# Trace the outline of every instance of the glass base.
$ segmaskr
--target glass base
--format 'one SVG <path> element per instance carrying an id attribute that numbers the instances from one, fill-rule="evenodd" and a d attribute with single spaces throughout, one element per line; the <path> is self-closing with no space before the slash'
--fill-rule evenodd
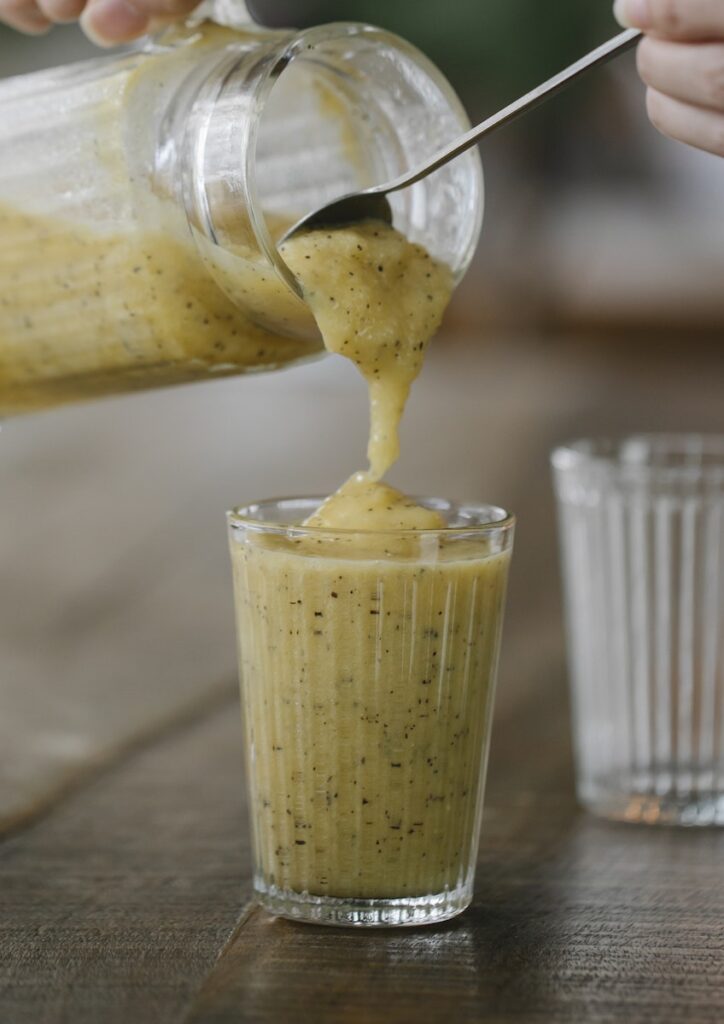
<path id="1" fill-rule="evenodd" d="M 258 880 L 255 884 L 255 894 L 261 905 L 271 914 L 295 921 L 342 927 L 410 927 L 440 923 L 458 915 L 469 906 L 472 898 L 472 886 L 464 886 L 442 894 L 394 899 L 371 899 L 337 898 L 299 893 L 268 886 Z"/>
<path id="2" fill-rule="evenodd" d="M 693 789 L 685 785 L 677 789 L 669 775 L 667 779 L 656 778 L 660 785 L 651 785 L 651 778 L 645 780 L 628 777 L 623 786 L 621 778 L 580 786 L 579 799 L 586 809 L 600 817 L 619 821 L 652 825 L 673 825 L 699 827 L 712 826 L 724 826 L 724 793 L 703 789 Z M 636 781 L 649 783 L 636 786 Z"/>

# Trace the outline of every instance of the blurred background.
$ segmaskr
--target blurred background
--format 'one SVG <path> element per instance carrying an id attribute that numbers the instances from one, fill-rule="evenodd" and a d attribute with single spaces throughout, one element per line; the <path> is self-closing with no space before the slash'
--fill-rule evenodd
<path id="1" fill-rule="evenodd" d="M 393 482 L 409 491 L 491 501 L 511 508 L 520 517 L 501 682 L 501 715 L 556 666 L 564 675 L 554 513 L 547 463 L 550 447 L 573 436 L 641 430 L 723 430 L 724 426 L 724 162 L 661 139 L 647 123 L 633 56 L 628 55 L 484 144 L 487 205 L 481 245 L 411 400 Z M 6 424 L 0 447 L 0 824 L 20 820 L 89 767 L 209 702 L 230 699 L 235 671 L 234 633 L 223 511 L 236 503 L 282 493 L 327 493 L 363 462 L 366 421 L 365 391 L 351 368 L 329 359 L 284 373 L 198 385 L 53 411 Z M 302 26 L 328 20 L 366 20 L 396 31 L 419 45 L 448 75 L 477 121 L 617 31 L 608 0 L 487 0 L 415 0 L 253 0 L 256 13 L 270 24 Z M 0 77 L 98 55 L 75 27 L 63 27 L 34 40 L 0 28 Z"/>

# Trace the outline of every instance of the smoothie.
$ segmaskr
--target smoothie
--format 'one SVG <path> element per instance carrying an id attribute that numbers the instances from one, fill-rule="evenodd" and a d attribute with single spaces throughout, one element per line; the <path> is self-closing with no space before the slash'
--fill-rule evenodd
<path id="1" fill-rule="evenodd" d="M 207 24 L 169 29 L 155 54 L 129 54 L 99 81 L 76 72 L 67 110 L 20 90 L 12 112 L 25 109 L 32 125 L 37 103 L 69 124 L 68 151 L 45 151 L 43 131 L 18 131 L 27 175 L 19 173 L 10 146 L 0 157 L 0 418 L 109 394 L 277 367 L 322 350 L 308 309 L 264 262 L 255 245 L 244 203 L 221 198 L 221 182 L 209 182 L 206 197 L 223 244 L 213 245 L 202 235 L 181 194 L 180 156 L 168 123 L 179 83 L 201 72 L 227 44 L 236 53 L 255 46 L 254 35 Z M 281 237 L 291 219 L 268 214 L 265 221 L 272 237 Z M 33 163 L 48 170 L 34 177 Z"/>
<path id="2" fill-rule="evenodd" d="M 398 428 L 412 384 L 420 371 L 427 346 L 438 328 L 452 292 L 452 276 L 448 268 L 432 259 L 421 246 L 410 243 L 403 235 L 387 225 L 373 221 L 333 231 L 313 231 L 293 238 L 280 249 L 283 257 L 303 285 L 305 297 L 314 314 L 327 350 L 353 360 L 368 384 L 370 403 L 369 471 L 366 475 L 369 480 L 380 480 L 399 456 Z"/>
<path id="3" fill-rule="evenodd" d="M 372 222 L 294 238 L 281 252 L 302 283 L 328 349 L 353 359 L 367 381 L 370 399 L 369 468 L 355 474 L 291 533 L 246 529 L 232 517 L 232 552 L 258 891 L 269 907 L 279 910 L 291 894 L 347 900 L 384 900 L 468 893 L 450 904 L 460 910 L 468 901 L 477 844 L 484 769 L 510 546 L 473 531 L 455 533 L 437 508 L 420 505 L 380 480 L 399 454 L 398 426 L 411 387 L 452 291 L 451 273 L 389 226 Z"/>
<path id="4" fill-rule="evenodd" d="M 50 217 L 42 217 L 0 207 L 0 282 L 0 417 L 109 394 L 273 367 L 314 353 L 320 347 L 312 341 L 268 333 L 245 316 L 230 295 L 254 292 L 257 303 L 280 308 L 291 294 L 273 274 L 236 254 L 220 252 L 215 278 L 202 263 L 191 236 L 169 223 L 166 230 L 139 232 L 126 236 L 93 230 Z M 165 204 L 160 203 L 154 219 L 163 225 Z"/>
<path id="5" fill-rule="evenodd" d="M 305 535 L 301 541 L 258 537 L 232 546 L 258 888 L 271 894 L 287 891 L 342 898 L 379 899 L 452 892 L 468 883 L 474 869 L 480 800 L 508 562 L 508 552 L 490 553 L 482 542 L 456 545 L 426 534 L 404 536 L 405 550 L 386 555 L 382 548 L 401 539 L 355 533 L 339 537 Z"/>

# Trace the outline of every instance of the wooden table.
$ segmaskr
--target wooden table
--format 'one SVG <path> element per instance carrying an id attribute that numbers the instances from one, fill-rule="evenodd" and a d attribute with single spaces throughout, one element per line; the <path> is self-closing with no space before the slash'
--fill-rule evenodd
<path id="1" fill-rule="evenodd" d="M 719 1024 L 724 1018 L 724 833 L 714 830 L 661 830 L 604 824 L 580 812 L 574 801 L 553 515 L 545 453 L 558 440 L 607 429 L 724 429 L 721 389 L 724 352 L 680 343 L 639 349 L 623 340 L 607 347 L 520 337 L 484 348 L 459 338 L 440 348 L 418 389 L 407 430 L 423 440 L 430 462 L 411 451 L 396 477 L 403 486 L 427 490 L 439 466 L 441 492 L 507 501 L 520 520 L 474 905 L 458 920 L 436 928 L 364 933 L 301 926 L 271 919 L 248 903 L 250 869 L 231 627 L 231 600 L 219 512 L 230 500 L 304 486 L 329 487 L 322 474 L 349 468 L 365 412 L 343 419 L 356 383 L 323 366 L 243 385 L 234 382 L 48 415 L 7 429 L 0 463 L 3 527 L 0 533 L 0 698 L 14 699 L 17 728 L 32 721 L 39 757 L 53 752 L 53 785 L 25 764 L 0 784 L 27 790 L 28 800 L 9 801 L 0 858 L 0 1020 L 5 1024 L 204 1024 L 238 1022 L 593 1022 Z M 302 456 L 313 436 L 326 436 L 328 449 L 315 461 Z M 58 755 L 73 720 L 77 723 L 73 758 Z M 268 408 L 287 412 L 274 434 Z M 331 415 L 340 429 L 323 433 Z M 465 459 L 443 457 L 458 446 Z M 63 731 L 53 727 L 64 709 Z"/>

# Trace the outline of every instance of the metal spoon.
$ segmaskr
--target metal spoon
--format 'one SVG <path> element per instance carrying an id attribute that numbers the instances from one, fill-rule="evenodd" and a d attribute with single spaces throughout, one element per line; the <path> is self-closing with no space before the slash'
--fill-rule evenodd
<path id="1" fill-rule="evenodd" d="M 392 181 L 344 196 L 320 208 L 297 221 L 283 236 L 282 243 L 298 232 L 318 227 L 336 227 L 366 219 L 376 219 L 392 224 L 392 211 L 386 196 L 414 184 L 470 148 L 485 136 L 530 110 L 561 90 L 589 69 L 605 63 L 634 46 L 642 35 L 638 29 L 629 29 L 606 42 L 553 77 L 475 127 L 441 150 L 420 167 L 405 173 Z M 297 292 L 299 287 L 295 280 Z"/>

